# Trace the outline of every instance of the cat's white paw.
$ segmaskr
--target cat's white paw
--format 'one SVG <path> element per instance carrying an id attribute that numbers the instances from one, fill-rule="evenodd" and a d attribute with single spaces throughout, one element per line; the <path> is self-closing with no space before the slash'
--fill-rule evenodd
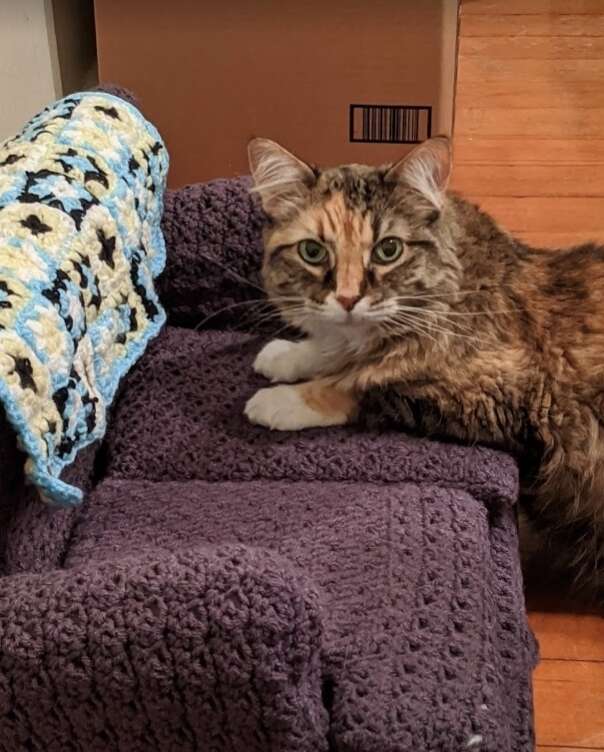
<path id="1" fill-rule="evenodd" d="M 301 395 L 298 386 L 280 385 L 259 390 L 246 404 L 244 412 L 250 422 L 267 427 L 274 430 L 298 430 L 306 428 L 327 426 L 345 422 L 345 418 L 334 421 L 334 416 L 325 416 L 309 407 Z"/>
<path id="2" fill-rule="evenodd" d="M 283 382 L 290 383 L 307 378 L 312 374 L 309 348 L 306 342 L 293 342 L 282 339 L 274 339 L 264 346 L 255 359 L 253 367 L 256 372 L 274 382 Z"/>

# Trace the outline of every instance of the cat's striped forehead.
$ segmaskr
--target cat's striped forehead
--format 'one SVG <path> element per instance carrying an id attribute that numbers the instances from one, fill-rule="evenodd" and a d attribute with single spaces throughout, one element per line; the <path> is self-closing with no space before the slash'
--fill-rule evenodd
<path id="1" fill-rule="evenodd" d="M 272 224 L 265 237 L 266 247 L 269 256 L 274 248 L 295 243 L 307 237 L 313 237 L 332 246 L 337 250 L 347 247 L 361 251 L 368 249 L 379 239 L 390 233 L 405 238 L 411 234 L 418 205 L 426 203 L 420 197 L 384 181 L 383 174 L 379 170 L 361 166 L 352 165 L 332 169 L 319 174 L 315 185 L 297 205 L 295 212 Z"/>
<path id="2" fill-rule="evenodd" d="M 308 211 L 306 220 L 314 225 L 314 233 L 321 241 L 330 243 L 337 247 L 347 246 L 360 249 L 373 243 L 375 238 L 376 226 L 374 213 L 359 195 L 348 194 L 343 190 L 333 190 L 324 196 L 324 200 Z M 351 197 L 361 203 L 353 204 Z"/>
<path id="3" fill-rule="evenodd" d="M 392 192 L 392 184 L 385 183 L 385 170 L 361 165 L 347 165 L 327 170 L 319 174 L 314 197 L 322 199 L 325 206 L 339 199 L 349 211 L 365 212 L 382 210 L 389 196 Z"/>
<path id="4" fill-rule="evenodd" d="M 309 236 L 338 245 L 344 243 L 361 248 L 372 244 L 379 238 L 392 231 L 402 237 L 406 236 L 413 225 L 419 206 L 425 206 L 425 200 L 416 193 L 385 180 L 385 170 L 358 165 L 346 165 L 319 173 L 314 187 L 298 205 L 296 213 L 277 226 L 273 243 L 287 242 L 281 236 Z"/>
<path id="5" fill-rule="evenodd" d="M 334 224 L 338 228 L 337 235 L 350 238 L 353 230 L 361 225 L 371 227 L 374 240 L 392 230 L 403 235 L 416 225 L 425 223 L 427 202 L 425 197 L 415 190 L 386 179 L 387 168 L 374 168 L 362 165 L 346 165 L 319 173 L 315 187 L 307 196 L 306 205 L 301 208 L 300 216 L 312 216 L 320 224 L 334 231 Z"/>

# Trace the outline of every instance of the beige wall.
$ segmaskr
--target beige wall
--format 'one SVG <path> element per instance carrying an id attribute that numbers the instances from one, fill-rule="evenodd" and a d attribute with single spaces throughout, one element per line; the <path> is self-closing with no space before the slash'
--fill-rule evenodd
<path id="1" fill-rule="evenodd" d="M 43 106 L 56 97 L 60 90 L 58 71 L 54 46 L 54 34 L 49 6 L 45 0 L 0 0 L 0 141 L 15 134 L 29 118 Z"/>

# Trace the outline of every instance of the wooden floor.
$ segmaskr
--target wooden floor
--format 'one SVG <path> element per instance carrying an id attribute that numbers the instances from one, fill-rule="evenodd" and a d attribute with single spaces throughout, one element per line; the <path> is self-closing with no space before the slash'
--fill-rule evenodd
<path id="1" fill-rule="evenodd" d="M 534 245 L 554 247 L 594 239 L 604 242 L 604 0 L 462 0 L 455 128 L 455 165 L 453 186 L 494 214 L 507 228 Z M 547 611 L 533 600 L 530 621 L 540 641 L 542 659 L 534 680 L 538 750 L 550 752 L 604 749 L 604 616 L 582 614 L 558 604 Z"/>

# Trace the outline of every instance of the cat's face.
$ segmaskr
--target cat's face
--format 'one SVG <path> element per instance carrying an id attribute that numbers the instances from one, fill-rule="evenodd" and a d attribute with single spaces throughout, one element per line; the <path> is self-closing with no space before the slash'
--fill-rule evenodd
<path id="1" fill-rule="evenodd" d="M 257 191 L 270 221 L 265 234 L 264 282 L 267 293 L 288 321 L 311 333 L 336 328 L 341 331 L 403 334 L 411 329 L 415 313 L 443 305 L 459 283 L 459 263 L 452 247 L 444 210 L 446 202 L 444 192 L 449 174 L 449 145 L 447 139 L 439 138 L 426 142 L 396 165 L 377 168 L 355 165 L 322 170 L 309 166 L 272 141 L 256 138 L 249 146 L 250 163 Z"/>

